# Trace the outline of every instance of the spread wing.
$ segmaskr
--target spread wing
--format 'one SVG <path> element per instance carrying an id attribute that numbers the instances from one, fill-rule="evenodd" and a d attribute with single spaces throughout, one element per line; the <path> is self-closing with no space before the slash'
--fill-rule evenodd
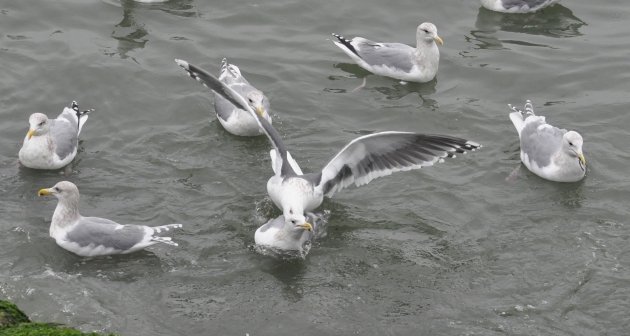
<path id="1" fill-rule="evenodd" d="M 432 165 L 446 157 L 454 157 L 456 153 L 464 153 L 469 150 L 475 150 L 481 146 L 477 143 L 460 138 L 442 135 L 430 135 L 406 132 L 381 132 L 360 137 L 352 141 L 339 152 L 323 169 L 315 178 L 315 184 L 325 195 L 330 197 L 336 192 L 352 184 L 359 186 L 366 184 L 376 178 L 388 175 L 394 172 L 410 170 Z"/>

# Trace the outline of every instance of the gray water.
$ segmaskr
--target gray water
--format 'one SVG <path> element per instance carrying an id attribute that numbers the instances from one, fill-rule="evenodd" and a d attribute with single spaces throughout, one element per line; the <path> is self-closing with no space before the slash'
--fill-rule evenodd
<path id="1" fill-rule="evenodd" d="M 139 335 L 624 335 L 629 328 L 630 264 L 627 169 L 630 119 L 628 115 L 630 8 L 627 1 L 568 1 L 535 15 L 506 15 L 481 9 L 478 1 L 239 1 L 172 0 L 158 5 L 109 0 L 4 1 L 0 1 L 0 194 L 0 296 L 16 301 L 34 319 L 68 324 L 86 330 Z M 267 196 L 265 184 L 271 173 L 267 139 L 234 137 L 223 130 L 213 114 L 211 95 L 172 62 L 179 57 L 216 73 L 223 56 L 239 66 L 248 79 L 270 97 L 274 123 L 298 162 L 307 171 L 319 170 L 348 140 L 371 131 L 398 130 L 456 135 L 482 143 L 483 149 L 429 168 L 382 178 L 360 188 L 350 188 L 323 202 L 319 210 L 329 210 L 328 236 L 316 243 L 304 261 L 283 261 L 260 255 L 251 248 L 256 227 L 280 214 Z M 83 215 L 102 216 L 121 222 L 153 225 L 185 223 L 173 237 L 181 246 L 157 245 L 133 255 L 84 259 L 59 248 L 47 233 L 56 200 L 37 197 L 36 191 L 64 179 L 74 181 L 82 192 L 81 208 Z M 551 183 L 535 176 L 520 166 L 518 137 L 508 117 L 507 103 L 519 105 L 532 98 L 536 111 L 553 124 L 582 132 L 589 171 L 584 181 L 572 184 Z M 416 25 L 424 21 L 435 22 L 444 41 L 438 78 L 430 83 L 403 85 L 394 80 L 367 74 L 330 42 L 330 32 L 413 44 Z M 83 129 L 81 147 L 70 175 L 19 168 L 16 157 L 32 111 L 55 115 L 74 99 L 84 108 L 97 108 Z M 367 87 L 351 93 L 366 75 Z"/>

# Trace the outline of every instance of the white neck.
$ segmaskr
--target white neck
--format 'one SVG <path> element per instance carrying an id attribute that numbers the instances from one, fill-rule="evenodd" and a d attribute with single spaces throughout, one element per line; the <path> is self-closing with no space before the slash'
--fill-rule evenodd
<path id="1" fill-rule="evenodd" d="M 553 161 L 556 165 L 565 167 L 568 171 L 565 170 L 566 173 L 570 173 L 572 175 L 578 176 L 583 175 L 584 171 L 581 166 L 578 158 L 570 155 L 566 153 L 563 149 L 560 149 L 553 158 Z"/>
<path id="2" fill-rule="evenodd" d="M 64 199 L 59 201 L 53 215 L 50 230 L 50 235 L 54 237 L 54 232 L 59 229 L 64 228 L 68 226 L 78 220 L 81 216 L 78 210 L 78 200 L 68 200 Z"/>
<path id="3" fill-rule="evenodd" d="M 415 58 L 418 64 L 427 63 L 427 67 L 437 67 L 439 63 L 439 49 L 434 41 L 427 41 L 423 39 L 417 40 L 417 46 L 414 52 Z"/>

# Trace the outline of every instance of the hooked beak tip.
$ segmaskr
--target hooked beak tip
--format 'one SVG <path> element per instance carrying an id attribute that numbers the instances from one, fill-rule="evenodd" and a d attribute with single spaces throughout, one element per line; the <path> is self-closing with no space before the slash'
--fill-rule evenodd
<path id="1" fill-rule="evenodd" d="M 261 117 L 266 117 L 267 113 L 264 107 L 260 106 L 257 106 L 255 110 L 257 114 Z"/>
<path id="2" fill-rule="evenodd" d="M 579 153 L 578 156 L 579 160 L 581 163 L 581 164 L 585 166 L 586 164 L 586 160 L 583 154 L 581 153 Z"/>
<path id="3" fill-rule="evenodd" d="M 38 196 L 46 196 L 51 194 L 52 193 L 48 190 L 50 189 L 40 189 L 38 192 Z"/>
<path id="4" fill-rule="evenodd" d="M 35 132 L 36 131 L 32 129 L 29 129 L 28 133 L 27 131 L 27 138 L 30 140 L 34 134 Z"/>
<path id="5" fill-rule="evenodd" d="M 437 43 L 441 45 L 445 44 L 444 43 L 441 37 L 437 36 L 434 39 L 436 42 Z"/>

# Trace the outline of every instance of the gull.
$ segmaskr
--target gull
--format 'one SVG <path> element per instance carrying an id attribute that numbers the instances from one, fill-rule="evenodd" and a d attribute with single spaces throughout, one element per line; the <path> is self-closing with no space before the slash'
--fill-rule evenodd
<path id="1" fill-rule="evenodd" d="M 84 111 L 80 111 L 77 102 L 73 101 L 70 108 L 66 107 L 56 119 L 49 119 L 44 113 L 33 113 L 29 118 L 29 130 L 24 139 L 23 144 L 18 154 L 20 163 L 27 167 L 37 169 L 59 169 L 69 164 L 75 157 L 77 153 L 78 143 L 78 137 L 84 124 L 88 118 L 87 113 L 94 111 L 93 109 Z"/>
<path id="2" fill-rule="evenodd" d="M 375 74 L 393 78 L 404 81 L 425 83 L 432 80 L 437 74 L 440 56 L 436 42 L 442 45 L 443 41 L 437 34 L 437 29 L 434 24 L 426 22 L 417 26 L 416 39 L 416 48 L 400 43 L 379 43 L 360 37 L 355 37 L 349 40 L 338 34 L 332 34 L 339 41 L 332 41 L 361 67 Z"/>
<path id="3" fill-rule="evenodd" d="M 239 136 L 258 136 L 264 134 L 253 116 L 248 112 L 237 107 L 219 95 L 214 92 L 214 106 L 217 117 L 222 126 L 230 133 Z M 236 65 L 228 63 L 225 57 L 222 62 L 219 80 L 237 92 L 244 97 L 252 104 L 263 111 L 263 116 L 271 125 L 272 121 L 268 113 L 269 107 L 269 102 L 266 96 L 262 92 L 251 85 L 241 73 L 239 68 Z M 195 79 L 203 85 L 207 87 L 206 82 L 210 74 L 204 70 L 192 64 L 187 63 L 186 68 L 180 64 L 190 77 Z"/>
<path id="4" fill-rule="evenodd" d="M 394 172 L 411 170 L 433 165 L 447 157 L 454 157 L 456 153 L 464 153 L 468 150 L 474 150 L 480 147 L 478 143 L 446 135 L 431 135 L 409 132 L 385 131 L 362 136 L 353 140 L 337 153 L 319 172 L 304 174 L 298 164 L 292 157 L 276 129 L 262 117 L 263 111 L 249 102 L 237 92 L 212 76 L 206 84 L 213 90 L 240 108 L 248 111 L 254 116 L 269 139 L 273 147 L 270 153 L 274 175 L 267 181 L 267 191 L 274 204 L 282 210 L 285 224 L 281 229 L 288 235 L 295 229 L 309 230 L 304 212 L 312 211 L 321 205 L 324 196 L 331 197 L 337 192 L 351 185 L 361 186 L 376 178 L 388 175 Z M 182 66 L 186 66 L 186 62 L 182 60 L 175 61 Z M 265 242 L 273 243 L 276 239 L 270 238 Z"/>
<path id="5" fill-rule="evenodd" d="M 490 10 L 506 13 L 532 13 L 549 6 L 559 2 L 559 0 L 481 0 L 482 6 Z"/>
<path id="6" fill-rule="evenodd" d="M 303 258 L 308 254 L 313 240 L 323 238 L 326 234 L 325 227 L 327 223 L 329 212 L 325 212 L 317 214 L 310 212 L 306 213 L 306 223 L 289 226 L 284 225 L 286 221 L 283 215 L 277 217 L 270 220 L 256 230 L 254 238 L 257 249 L 260 253 L 285 258 L 291 258 L 296 257 Z"/>
<path id="7" fill-rule="evenodd" d="M 583 142 L 582 136 L 577 131 L 569 131 L 555 127 L 547 123 L 544 116 L 538 116 L 534 114 L 533 107 L 530 100 L 526 100 L 524 112 L 508 104 L 512 111 L 509 116 L 519 135 L 521 151 L 521 161 L 530 171 L 542 178 L 558 182 L 575 182 L 584 178 L 586 171 L 586 161 L 582 150 Z"/>
<path id="8" fill-rule="evenodd" d="M 157 243 L 163 243 L 176 246 L 179 244 L 172 242 L 172 237 L 157 236 L 157 234 L 182 227 L 182 224 L 171 224 L 153 227 L 128 224 L 122 225 L 108 219 L 96 217 L 84 217 L 80 214 L 78 209 L 80 194 L 76 185 L 68 181 L 62 181 L 50 188 L 39 190 L 38 195 L 43 196 L 53 195 L 59 200 L 53 215 L 49 233 L 59 246 L 80 256 L 88 257 L 119 254 L 126 254 L 140 250 Z"/>

